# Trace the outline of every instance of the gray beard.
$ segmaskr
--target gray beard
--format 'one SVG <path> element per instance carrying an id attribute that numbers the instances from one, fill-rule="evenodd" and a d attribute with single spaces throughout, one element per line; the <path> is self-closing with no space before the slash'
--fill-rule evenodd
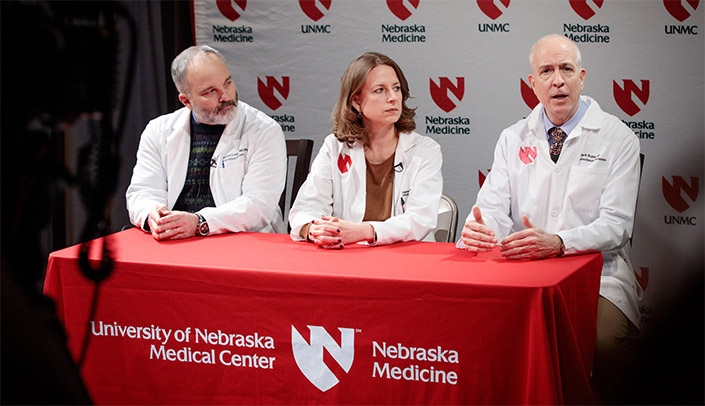
<path id="1" fill-rule="evenodd" d="M 238 107 L 237 105 L 232 109 L 231 109 L 226 112 L 217 112 L 218 109 L 209 110 L 197 108 L 194 107 L 194 112 L 199 122 L 206 124 L 226 125 L 234 119 L 237 112 Z"/>

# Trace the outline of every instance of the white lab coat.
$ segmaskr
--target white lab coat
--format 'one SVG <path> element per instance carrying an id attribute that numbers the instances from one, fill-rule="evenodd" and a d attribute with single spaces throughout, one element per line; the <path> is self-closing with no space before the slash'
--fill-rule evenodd
<path id="1" fill-rule="evenodd" d="M 371 221 L 377 235 L 377 244 L 387 244 L 400 241 L 425 240 L 432 241 L 437 220 L 439 203 L 443 188 L 442 171 L 442 156 L 439 144 L 429 137 L 410 132 L 400 134 L 394 160 L 395 170 L 393 200 L 391 217 L 385 221 Z M 291 238 L 296 241 L 303 240 L 298 234 L 302 226 L 324 215 L 331 215 L 347 221 L 362 222 L 366 207 L 366 164 L 363 146 L 357 142 L 351 147 L 331 134 L 327 136 L 312 164 L 310 173 L 299 191 L 290 211 Z"/>
<path id="2" fill-rule="evenodd" d="M 493 229 L 500 241 L 509 234 L 524 229 L 521 215 L 526 214 L 532 223 L 550 233 L 557 233 L 563 239 L 567 254 L 602 251 L 603 259 L 600 294 L 612 302 L 638 327 L 640 323 L 638 304 L 642 292 L 636 281 L 629 255 L 630 248 L 629 241 L 632 231 L 640 175 L 639 162 L 640 143 L 634 133 L 617 118 L 603 111 L 595 100 L 582 96 L 589 106 L 585 115 L 574 130 L 568 135 L 557 164 L 551 160 L 542 115 L 543 105 L 538 105 L 529 116 L 503 131 L 495 148 L 493 166 L 478 194 L 476 204 L 480 207 L 485 224 Z M 466 221 L 474 218 L 470 212 Z M 464 246 L 460 240 L 458 246 Z"/>
<path id="3" fill-rule="evenodd" d="M 213 155 L 216 165 L 210 172 L 210 186 L 216 207 L 208 207 L 199 211 L 207 221 L 212 234 L 249 231 L 276 232 L 287 232 L 278 203 L 286 181 L 287 161 L 285 139 L 280 126 L 264 113 L 240 101 L 235 119 L 226 126 Z M 191 143 L 190 130 L 191 110 L 185 107 L 150 121 L 142 134 L 131 181 L 126 193 L 127 207 L 131 222 L 142 229 L 149 212 L 160 202 L 172 209 L 182 190 L 185 182 Z"/>

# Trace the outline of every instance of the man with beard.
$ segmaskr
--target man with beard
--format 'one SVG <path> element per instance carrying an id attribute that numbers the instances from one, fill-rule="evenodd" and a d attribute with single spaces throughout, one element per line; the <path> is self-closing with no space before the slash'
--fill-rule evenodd
<path id="1" fill-rule="evenodd" d="M 285 185 L 287 156 L 284 136 L 280 126 L 264 113 L 238 100 L 236 86 L 221 53 L 208 45 L 189 47 L 175 58 L 171 66 L 172 77 L 184 107 L 172 113 L 161 116 L 151 121 L 142 134 L 131 181 L 126 193 L 127 207 L 131 222 L 160 241 L 231 232 L 259 231 L 264 232 L 286 232 L 278 202 Z"/>

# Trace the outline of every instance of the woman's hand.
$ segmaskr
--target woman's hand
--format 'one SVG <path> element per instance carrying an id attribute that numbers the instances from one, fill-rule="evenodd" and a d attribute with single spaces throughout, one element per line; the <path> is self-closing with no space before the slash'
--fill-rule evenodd
<path id="1" fill-rule="evenodd" d="M 308 231 L 308 240 L 322 248 L 333 249 L 340 249 L 344 248 L 345 244 L 353 244 L 362 241 L 374 242 L 375 238 L 374 229 L 370 223 L 358 223 L 344 220 L 331 216 L 322 216 L 320 220 L 315 220 L 311 222 Z"/>

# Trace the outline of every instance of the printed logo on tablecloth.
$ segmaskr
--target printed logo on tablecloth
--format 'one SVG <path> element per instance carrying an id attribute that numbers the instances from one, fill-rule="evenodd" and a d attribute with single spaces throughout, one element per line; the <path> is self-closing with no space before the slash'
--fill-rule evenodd
<path id="1" fill-rule="evenodd" d="M 386 2 L 389 9 L 396 17 L 403 21 L 409 18 L 418 7 L 420 3 L 420 0 L 387 0 Z M 407 4 L 413 8 L 414 9 L 408 8 Z"/>
<path id="2" fill-rule="evenodd" d="M 282 76 L 280 80 L 278 80 L 272 76 L 266 76 L 264 81 L 258 77 L 257 82 L 257 87 L 260 98 L 266 106 L 273 110 L 277 110 L 282 104 L 275 94 L 275 90 L 285 100 L 288 98 L 290 89 L 290 80 L 289 76 Z"/>
<path id="3" fill-rule="evenodd" d="M 699 0 L 663 0 L 664 6 L 668 13 L 681 23 L 693 15 L 699 4 Z"/>
<path id="4" fill-rule="evenodd" d="M 488 17 L 493 20 L 495 20 L 500 17 L 509 6 L 511 0 L 477 0 L 477 4 L 481 11 Z"/>
<path id="5" fill-rule="evenodd" d="M 301 9 L 304 13 L 307 16 L 313 21 L 315 22 L 321 19 L 325 14 L 325 12 L 329 10 L 331 6 L 332 0 L 299 0 L 299 4 Z"/>
<path id="6" fill-rule="evenodd" d="M 640 80 L 641 84 L 639 87 L 633 80 L 623 79 L 624 85 L 620 87 L 617 81 L 613 81 L 613 95 L 617 104 L 624 112 L 630 116 L 633 116 L 641 111 L 641 107 L 636 103 L 633 96 L 635 96 L 643 105 L 647 104 L 650 94 L 650 80 Z"/>
<path id="7" fill-rule="evenodd" d="M 519 157 L 522 162 L 527 165 L 533 163 L 537 156 L 537 146 L 529 147 L 523 146 L 519 148 Z"/>
<path id="8" fill-rule="evenodd" d="M 523 100 L 528 107 L 533 110 L 539 103 L 538 99 L 530 85 L 523 80 L 524 79 L 520 79 L 520 92 Z"/>
<path id="9" fill-rule="evenodd" d="M 669 182 L 666 177 L 662 177 L 662 191 L 665 199 L 673 209 L 680 213 L 681 213 L 690 208 L 691 204 L 695 202 L 698 196 L 699 190 L 699 177 L 690 177 L 688 183 L 682 176 L 672 176 L 672 182 Z M 684 195 L 688 197 L 687 201 Z"/>
<path id="10" fill-rule="evenodd" d="M 573 10 L 581 17 L 586 20 L 590 19 L 596 14 L 596 10 L 602 7 L 604 0 L 570 0 L 569 2 Z"/>
<path id="11" fill-rule="evenodd" d="M 456 108 L 456 101 L 459 102 L 463 100 L 465 88 L 465 77 L 455 77 L 455 83 L 446 77 L 440 77 L 437 85 L 433 79 L 429 78 L 429 87 L 431 96 L 435 104 L 440 108 L 447 113 Z M 450 94 L 455 95 L 455 100 L 451 99 Z"/>
<path id="12" fill-rule="evenodd" d="M 243 13 L 245 9 L 247 4 L 247 0 L 216 0 L 216 4 L 218 9 L 224 17 L 228 19 L 233 22 L 237 20 Z M 237 9 L 234 7 L 237 6 Z"/>
<path id="13" fill-rule="evenodd" d="M 307 326 L 310 334 L 309 344 L 292 324 L 292 350 L 297 365 L 306 378 L 321 391 L 325 392 L 337 384 L 340 380 L 336 376 L 324 362 L 324 349 L 346 373 L 350 371 L 355 356 L 354 343 L 355 330 L 348 328 L 338 328 L 340 335 L 340 345 L 322 326 Z"/>

